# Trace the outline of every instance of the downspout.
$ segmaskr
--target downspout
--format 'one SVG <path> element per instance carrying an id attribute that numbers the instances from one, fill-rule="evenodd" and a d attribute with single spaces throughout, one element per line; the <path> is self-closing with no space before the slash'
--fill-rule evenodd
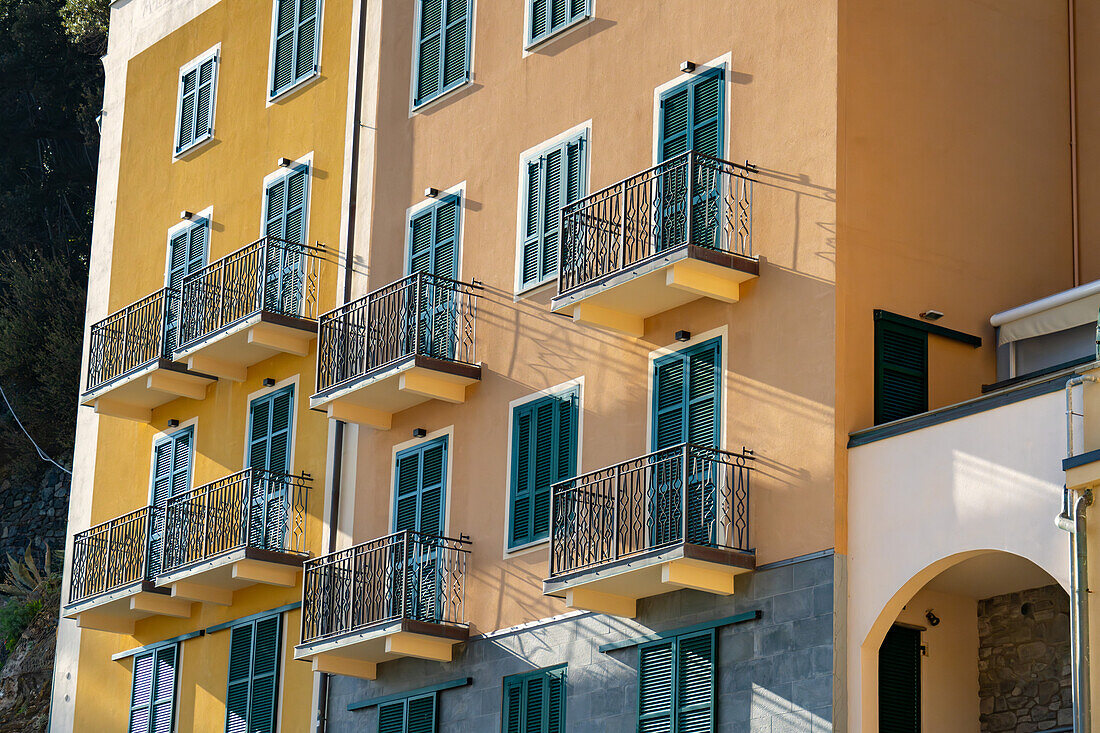
<path id="1" fill-rule="evenodd" d="M 1071 593 L 1070 623 L 1071 641 L 1071 679 L 1074 729 L 1075 733 L 1091 733 L 1090 709 L 1090 663 L 1089 640 L 1087 543 L 1086 531 L 1087 525 L 1085 510 L 1093 501 L 1091 489 L 1077 494 L 1064 487 L 1063 510 L 1056 520 L 1056 525 L 1061 529 L 1070 533 L 1071 573 L 1070 577 Z M 1066 384 L 1066 417 L 1067 457 L 1073 457 L 1075 451 L 1074 442 L 1073 420 L 1077 414 L 1073 408 L 1073 388 L 1088 382 L 1100 382 L 1099 378 L 1089 375 L 1079 375 L 1068 380 Z"/>
<path id="2" fill-rule="evenodd" d="M 360 138 L 363 89 L 363 60 L 366 38 L 366 2 L 359 7 L 358 34 L 355 61 L 354 106 L 352 114 L 351 149 L 349 175 L 350 179 L 346 239 L 342 304 L 351 301 L 353 268 L 354 262 Z M 331 495 L 325 553 L 330 554 L 336 550 L 342 479 L 343 447 L 345 432 L 345 422 L 337 420 L 334 427 L 333 446 L 333 465 Z M 327 729 L 330 692 L 330 673 L 321 673 L 318 692 L 317 733 L 326 733 Z"/>
<path id="3" fill-rule="evenodd" d="M 1075 21 L 1075 0 L 1067 0 L 1068 30 L 1069 96 L 1070 129 L 1071 215 L 1073 258 L 1073 287 L 1081 285 L 1079 202 L 1078 162 L 1077 139 L 1077 99 Z"/>

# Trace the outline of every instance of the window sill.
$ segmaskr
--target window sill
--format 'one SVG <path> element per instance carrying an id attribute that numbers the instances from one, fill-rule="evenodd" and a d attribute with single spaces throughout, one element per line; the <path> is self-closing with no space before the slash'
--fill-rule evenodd
<path id="1" fill-rule="evenodd" d="M 414 103 L 411 108 L 411 113 L 416 114 L 424 112 L 458 92 L 472 85 L 472 76 L 468 75 L 467 78 L 451 87 L 445 89 L 435 96 L 419 103 Z"/>
<path id="2" fill-rule="evenodd" d="M 512 547 L 506 547 L 504 555 L 506 559 L 523 555 L 528 554 L 533 551 L 549 546 L 549 537 L 547 537 Z"/>
<path id="3" fill-rule="evenodd" d="M 539 282 L 517 288 L 514 293 L 514 298 L 516 301 L 541 295 L 550 290 L 557 284 L 558 278 L 555 276 Z"/>
<path id="4" fill-rule="evenodd" d="M 302 89 L 314 81 L 320 78 L 320 70 L 318 66 L 312 73 L 295 82 L 291 85 L 273 94 L 269 92 L 267 102 L 268 106 L 282 102 L 287 97 L 293 93 Z"/>
<path id="5" fill-rule="evenodd" d="M 593 15 L 589 13 L 582 16 L 554 31 L 536 40 L 527 40 L 523 50 L 525 56 L 535 53 L 541 48 L 562 37 L 581 26 L 594 19 Z"/>
<path id="6" fill-rule="evenodd" d="M 211 132 L 196 140 L 186 147 L 173 153 L 173 161 L 188 159 L 207 147 L 215 140 L 214 135 L 212 130 Z"/>

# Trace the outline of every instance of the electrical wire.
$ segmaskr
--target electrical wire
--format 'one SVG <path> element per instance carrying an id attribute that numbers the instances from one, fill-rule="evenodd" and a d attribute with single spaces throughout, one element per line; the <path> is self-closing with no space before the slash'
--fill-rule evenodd
<path id="1" fill-rule="evenodd" d="M 52 464 L 72 477 L 72 472 L 54 460 L 40 448 L 24 427 L 10 403 L 4 392 L 2 387 L 0 387 L 0 397 L 2 397 L 4 402 L 14 419 L 17 425 L 32 444 L 36 451 L 39 458 Z"/>

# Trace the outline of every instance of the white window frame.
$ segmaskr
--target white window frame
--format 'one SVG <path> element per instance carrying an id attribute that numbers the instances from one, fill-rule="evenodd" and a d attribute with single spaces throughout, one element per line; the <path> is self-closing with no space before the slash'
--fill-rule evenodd
<path id="1" fill-rule="evenodd" d="M 533 0 L 524 0 L 525 5 L 523 39 L 524 37 L 524 57 L 531 55 L 532 51 L 559 38 L 582 25 L 594 19 L 595 15 L 595 0 L 586 0 L 586 10 L 582 15 L 558 29 L 535 41 L 531 36 Z"/>
<path id="2" fill-rule="evenodd" d="M 221 43 L 219 43 L 180 68 L 178 77 L 176 114 L 172 140 L 173 161 L 186 157 L 215 138 L 215 128 L 219 72 L 221 61 Z M 184 77 L 207 61 L 212 58 L 214 62 L 211 85 L 210 129 L 206 134 L 200 137 L 196 136 L 185 148 L 177 148 L 182 117 L 183 89 Z"/>
<path id="3" fill-rule="evenodd" d="M 469 0 L 467 37 L 468 45 L 468 67 L 465 81 L 441 92 L 441 93 L 416 105 L 417 78 L 419 63 L 419 32 L 421 20 L 420 16 L 422 4 L 422 0 L 411 0 L 415 3 L 414 10 L 414 20 L 411 49 L 409 99 L 409 118 L 441 105 L 443 100 L 447 100 L 473 85 L 475 77 L 474 67 L 475 63 L 477 5 L 475 0 Z"/>
<path id="4" fill-rule="evenodd" d="M 272 0 L 271 26 L 269 48 L 269 67 L 265 82 L 265 97 L 267 101 L 266 107 L 270 107 L 277 103 L 284 98 L 319 78 L 321 74 L 323 49 L 323 34 L 324 4 L 323 0 L 318 0 L 316 36 L 316 63 L 313 72 L 302 77 L 284 89 L 273 94 L 275 67 L 275 45 L 278 19 L 277 8 L 279 0 Z M 300 0 L 289 0 L 296 3 Z"/>

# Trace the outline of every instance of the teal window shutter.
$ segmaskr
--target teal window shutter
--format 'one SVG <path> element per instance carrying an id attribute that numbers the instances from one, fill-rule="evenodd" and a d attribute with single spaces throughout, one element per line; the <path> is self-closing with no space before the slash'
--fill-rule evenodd
<path id="1" fill-rule="evenodd" d="M 445 436 L 400 452 L 396 460 L 396 479 L 393 518 L 393 532 L 408 530 L 436 536 L 442 535 L 444 527 L 444 496 L 446 480 L 447 440 Z"/>
<path id="2" fill-rule="evenodd" d="M 921 733 L 921 694 L 920 675 L 921 647 L 919 630 L 893 626 L 887 633 L 879 651 L 879 730 L 894 733 Z"/>
<path id="3" fill-rule="evenodd" d="M 213 115 L 218 57 L 214 54 L 200 61 L 181 75 L 178 114 L 178 126 L 175 151 L 179 154 L 210 137 L 213 130 Z"/>
<path id="4" fill-rule="evenodd" d="M 449 195 L 415 214 L 410 218 L 407 270 L 410 275 L 422 272 L 457 280 L 461 199 L 456 195 Z"/>
<path id="5" fill-rule="evenodd" d="M 253 400 L 250 405 L 249 418 L 249 440 L 248 467 L 272 471 L 278 473 L 289 473 L 291 468 L 290 463 L 294 398 L 294 386 L 290 385 L 286 387 Z"/>
<path id="6" fill-rule="evenodd" d="M 418 17 L 416 31 L 416 46 L 417 54 L 413 106 L 417 107 L 468 81 L 472 24 L 472 0 L 418 0 Z"/>
<path id="7" fill-rule="evenodd" d="M 153 516 L 148 549 L 148 574 L 154 578 L 159 572 L 163 552 L 165 515 L 164 511 L 169 498 L 185 493 L 191 488 L 191 471 L 193 451 L 194 431 L 191 426 L 155 442 L 153 449 L 153 472 L 151 494 L 151 502 L 157 509 Z"/>
<path id="8" fill-rule="evenodd" d="M 509 547 L 515 547 L 549 537 L 551 490 L 553 484 L 573 477 L 576 473 L 579 397 L 579 391 L 575 388 L 563 394 L 545 397 L 516 407 L 513 412 L 512 438 L 511 507 Z"/>
<path id="9" fill-rule="evenodd" d="M 226 733 L 274 733 L 277 727 L 277 696 L 282 632 L 280 615 L 274 615 L 234 627 L 231 631 L 229 669 L 228 667 Z"/>
<path id="10" fill-rule="evenodd" d="M 528 12 L 530 21 L 527 46 L 533 45 L 554 35 L 590 15 L 589 0 L 528 0 Z"/>
<path id="11" fill-rule="evenodd" d="M 502 733 L 565 733 L 566 666 L 562 666 L 506 677 L 504 681 L 504 707 L 502 715 Z"/>
<path id="12" fill-rule="evenodd" d="M 928 337 L 927 332 L 885 320 L 875 320 L 875 423 L 880 424 L 928 411 Z"/>
<path id="13" fill-rule="evenodd" d="M 271 82 L 269 96 L 273 98 L 314 74 L 318 71 L 321 7 L 321 0 L 275 0 L 274 13 L 274 35 L 272 43 Z"/>
<path id="14" fill-rule="evenodd" d="M 433 692 L 387 703 L 379 706 L 379 733 L 437 733 L 437 694 Z"/>
<path id="15" fill-rule="evenodd" d="M 664 93 L 660 100 L 659 146 L 658 157 L 662 162 L 690 150 L 720 158 L 723 153 L 724 123 L 724 76 L 722 68 L 717 68 L 706 72 L 675 88 Z"/>
<path id="16" fill-rule="evenodd" d="M 295 245 L 305 245 L 307 240 L 307 212 L 310 173 L 308 165 L 298 165 L 266 185 L 264 197 L 264 236 L 283 241 L 267 245 L 264 255 L 266 259 L 263 309 L 298 317 L 303 297 L 304 283 L 302 247 Z"/>
<path id="17" fill-rule="evenodd" d="M 721 376 L 720 339 L 715 338 L 697 346 L 664 356 L 656 360 L 654 366 L 654 391 L 652 445 L 655 451 L 687 442 L 713 447 L 718 445 L 721 398 Z"/>
<path id="18" fill-rule="evenodd" d="M 166 305 L 166 335 L 168 352 L 173 351 L 177 345 L 181 306 L 182 287 L 185 279 L 205 266 L 207 254 L 210 224 L 209 220 L 204 219 L 175 232 L 169 239 L 167 260 L 168 268 L 165 279 L 165 285 L 173 291 L 174 296 L 168 298 Z"/>
<path id="19" fill-rule="evenodd" d="M 551 148 L 525 164 L 527 168 L 525 180 L 523 239 L 521 258 L 520 289 L 527 289 L 557 276 L 560 245 L 561 215 L 562 208 L 582 197 L 587 189 L 586 154 L 586 137 L 584 133 Z"/>
<path id="20" fill-rule="evenodd" d="M 171 733 L 174 729 L 175 697 L 177 684 L 177 666 L 178 645 L 172 644 L 134 657 L 133 680 L 130 715 L 129 733 Z"/>
<path id="21" fill-rule="evenodd" d="M 647 733 L 707 733 L 714 731 L 716 649 L 714 629 L 694 634 L 686 635 L 641 646 L 639 650 L 639 716 L 638 730 Z"/>

